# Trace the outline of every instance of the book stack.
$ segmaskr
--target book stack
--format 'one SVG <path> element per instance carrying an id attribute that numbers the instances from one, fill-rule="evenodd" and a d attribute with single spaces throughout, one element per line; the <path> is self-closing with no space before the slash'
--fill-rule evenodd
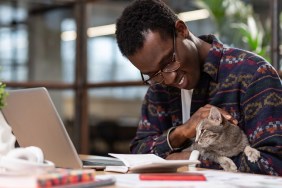
<path id="1" fill-rule="evenodd" d="M 38 175 L 37 180 L 37 187 L 40 188 L 51 187 L 64 185 L 75 184 L 86 182 L 94 181 L 95 179 L 95 171 L 90 169 L 83 169 L 85 170 L 79 169 L 74 170 L 68 169 L 58 168 L 56 169 L 43 174 Z"/>
<path id="2" fill-rule="evenodd" d="M 9 187 L 18 188 L 38 188 L 59 187 L 81 187 L 86 185 L 88 186 L 95 187 L 96 185 L 111 184 L 115 183 L 113 179 L 109 180 L 110 179 L 104 180 L 97 180 L 95 176 L 95 170 L 91 169 L 72 169 L 54 168 L 56 169 L 49 170 L 42 173 L 38 173 L 34 174 L 32 172 L 28 174 L 19 173 L 3 171 L 2 173 L 0 170 L 0 187 L 11 188 Z"/>

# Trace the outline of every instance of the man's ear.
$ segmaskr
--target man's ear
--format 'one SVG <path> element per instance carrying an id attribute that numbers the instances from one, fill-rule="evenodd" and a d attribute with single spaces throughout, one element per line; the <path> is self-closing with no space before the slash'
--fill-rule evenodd
<path id="1" fill-rule="evenodd" d="M 220 111 L 215 107 L 211 107 L 210 112 L 208 119 L 210 119 L 212 121 L 217 122 L 215 123 L 220 124 L 222 121 L 222 117 Z"/>
<path id="2" fill-rule="evenodd" d="M 190 32 L 187 25 L 181 20 L 177 20 L 175 23 L 175 27 L 177 35 L 180 35 L 185 38 L 189 38 L 190 36 L 189 37 L 190 33 L 189 35 Z"/>

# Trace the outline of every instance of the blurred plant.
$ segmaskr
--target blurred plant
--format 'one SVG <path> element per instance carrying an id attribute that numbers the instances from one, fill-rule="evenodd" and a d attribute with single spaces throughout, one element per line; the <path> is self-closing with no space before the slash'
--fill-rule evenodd
<path id="1" fill-rule="evenodd" d="M 5 100 L 8 94 L 6 90 L 4 89 L 6 89 L 6 85 L 1 82 L 0 83 L 0 109 L 2 109 L 5 105 L 5 103 L 6 105 Z"/>
<path id="2" fill-rule="evenodd" d="M 238 0 L 198 0 L 197 3 L 200 6 L 206 9 L 210 12 L 211 18 L 214 22 L 216 27 L 217 36 L 218 35 L 227 42 L 234 37 L 230 23 L 234 23 L 241 22 L 245 23 L 247 20 L 248 15 L 252 15 L 253 13 L 252 7 L 249 5 L 245 5 L 242 1 Z M 233 40 L 231 41 L 235 41 L 237 40 Z"/>
<path id="3" fill-rule="evenodd" d="M 240 0 L 198 0 L 197 4 L 206 9 L 210 12 L 211 17 L 215 24 L 217 32 L 217 34 L 223 42 L 233 46 L 244 48 L 260 55 L 269 60 L 269 54 L 268 52 L 270 40 L 270 36 L 269 32 L 266 32 L 261 23 L 260 20 L 255 18 L 253 9 L 251 5 L 247 4 Z"/>
<path id="4" fill-rule="evenodd" d="M 5 104 L 5 100 L 8 95 L 8 94 L 6 90 L 6 85 L 1 82 L 0 83 L 0 110 L 4 107 L 6 103 Z M 0 72 L 2 72 L 2 67 L 0 67 Z"/>
<path id="5" fill-rule="evenodd" d="M 242 35 L 242 39 L 247 45 L 249 50 L 255 53 L 264 57 L 269 61 L 270 60 L 268 55 L 267 54 L 267 50 L 269 46 L 263 44 L 263 39 L 265 35 L 264 30 L 260 24 L 259 23 L 261 22 L 256 22 L 254 18 L 255 17 L 249 16 L 247 20 L 247 24 L 243 23 L 233 23 L 232 26 L 233 28 L 238 29 L 241 35 Z"/>

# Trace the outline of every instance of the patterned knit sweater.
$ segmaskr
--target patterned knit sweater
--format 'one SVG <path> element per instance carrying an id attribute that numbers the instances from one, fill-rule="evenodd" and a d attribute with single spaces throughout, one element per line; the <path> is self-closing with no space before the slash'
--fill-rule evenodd
<path id="1" fill-rule="evenodd" d="M 261 152 L 261 156 L 258 162 L 252 163 L 247 160 L 246 156 L 242 153 L 232 158 L 240 171 L 254 173 L 276 175 L 282 176 L 282 90 L 281 81 L 276 71 L 265 59 L 250 52 L 239 49 L 227 47 L 222 44 L 212 35 L 208 35 L 199 37 L 213 45 L 203 66 L 200 80 L 193 92 L 191 107 L 191 115 L 206 104 L 211 104 L 226 110 L 239 121 L 238 126 L 244 131 L 248 138 L 251 146 L 255 148 Z M 173 126 L 177 126 L 182 124 L 182 113 L 180 89 L 167 86 L 156 85 L 149 88 L 142 106 L 142 116 L 137 131 L 136 136 L 132 141 L 130 148 L 132 153 L 153 153 L 164 158 L 172 152 L 167 141 L 167 130 Z M 201 162 L 200 167 L 219 169 L 219 165 L 200 158 Z"/>

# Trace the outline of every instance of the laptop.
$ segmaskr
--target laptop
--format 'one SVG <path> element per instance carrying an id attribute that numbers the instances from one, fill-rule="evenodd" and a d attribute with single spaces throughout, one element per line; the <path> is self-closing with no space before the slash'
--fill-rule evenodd
<path id="1" fill-rule="evenodd" d="M 55 163 L 56 167 L 69 168 L 87 168 L 102 169 L 106 166 L 124 165 L 119 159 L 101 156 L 91 156 L 86 160 L 82 160 L 78 154 L 71 140 L 59 115 L 54 105 L 46 88 L 42 87 L 37 88 L 33 88 L 13 90 L 8 91 L 9 94 L 6 99 L 6 106 L 1 110 L 4 116 L 9 125 L 10 125 L 20 147 L 36 146 L 42 149 L 45 159 Z"/>

